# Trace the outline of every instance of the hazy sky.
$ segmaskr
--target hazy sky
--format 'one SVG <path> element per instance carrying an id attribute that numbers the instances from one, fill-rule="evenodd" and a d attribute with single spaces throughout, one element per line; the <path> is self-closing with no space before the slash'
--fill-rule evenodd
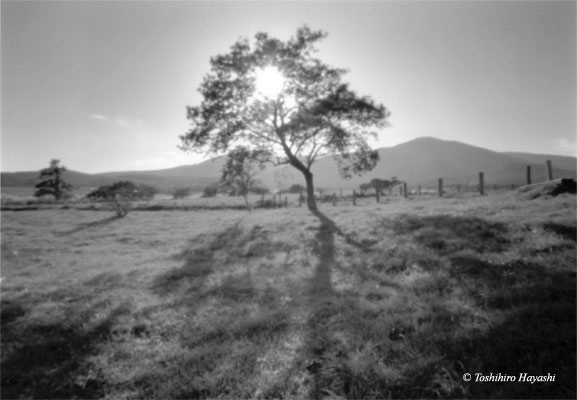
<path id="1" fill-rule="evenodd" d="M 1 1 L 1 171 L 35 170 L 48 166 L 49 160 L 57 157 L 70 169 L 89 173 L 119 170 L 158 169 L 199 162 L 202 157 L 177 150 L 178 136 L 188 129 L 185 107 L 202 101 L 196 89 L 209 68 L 209 57 L 226 51 L 240 37 L 252 37 L 260 30 L 288 40 L 302 24 L 328 32 L 328 37 L 320 43 L 318 56 L 334 66 L 350 69 L 345 78 L 359 94 L 371 96 L 390 110 L 392 127 L 383 130 L 375 147 L 392 146 L 424 135 L 459 141 L 495 150 L 576 155 L 576 94 L 577 1 L 293 1 L 289 2 L 207 1 Z"/>

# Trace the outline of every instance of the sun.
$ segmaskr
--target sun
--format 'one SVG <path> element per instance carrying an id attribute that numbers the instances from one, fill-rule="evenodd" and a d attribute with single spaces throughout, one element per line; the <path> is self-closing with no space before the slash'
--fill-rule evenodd
<path id="1" fill-rule="evenodd" d="M 256 82 L 255 80 L 256 93 L 271 99 L 277 98 L 281 93 L 285 84 L 285 78 L 281 72 L 274 66 L 267 66 L 263 68 L 258 68 L 256 71 Z"/>

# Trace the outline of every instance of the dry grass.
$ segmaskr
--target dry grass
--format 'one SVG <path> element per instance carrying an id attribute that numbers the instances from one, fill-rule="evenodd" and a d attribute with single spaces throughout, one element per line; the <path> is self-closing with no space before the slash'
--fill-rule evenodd
<path id="1" fill-rule="evenodd" d="M 575 397 L 575 196 L 521 202 L 508 195 L 444 199 L 426 198 L 378 204 L 363 198 L 361 206 L 325 204 L 320 215 L 312 215 L 304 208 L 260 210 L 250 215 L 243 210 L 185 211 L 157 207 L 155 212 L 133 211 L 125 219 L 115 219 L 108 212 L 58 209 L 2 213 L 2 398 L 215 398 L 464 398 Z M 460 379 L 465 372 L 542 375 L 557 374 L 554 384 L 467 383 Z"/>

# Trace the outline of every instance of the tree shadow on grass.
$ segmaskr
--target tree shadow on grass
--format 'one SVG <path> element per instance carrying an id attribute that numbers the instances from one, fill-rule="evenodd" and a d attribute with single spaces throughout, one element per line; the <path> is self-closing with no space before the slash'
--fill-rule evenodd
<path id="1" fill-rule="evenodd" d="M 474 398 L 575 398 L 576 354 L 576 272 L 563 265 L 553 265 L 538 258 L 533 262 L 520 259 L 499 264 L 486 261 L 484 252 L 498 253 L 509 250 L 506 225 L 486 221 L 480 218 L 446 216 L 420 217 L 403 215 L 394 222 L 393 229 L 397 234 L 410 234 L 416 242 L 448 260 L 449 274 L 468 299 L 472 300 L 478 309 L 504 318 L 490 327 L 488 331 L 477 331 L 458 328 L 466 318 L 448 332 L 440 336 L 431 325 L 428 343 L 442 350 L 445 361 L 433 362 L 413 370 L 404 384 L 396 386 L 392 392 L 394 397 L 441 397 L 464 396 Z M 476 372 L 484 375 L 499 374 L 515 376 L 518 380 L 521 372 L 531 376 L 555 375 L 555 381 L 531 383 L 475 382 Z M 545 228 L 567 238 L 572 238 L 573 228 L 547 223 Z M 473 381 L 466 383 L 460 381 L 457 371 L 473 374 Z M 452 369 L 453 374 L 440 383 L 438 371 Z M 430 388 L 422 392 L 417 388 Z"/>
<path id="2" fill-rule="evenodd" d="M 423 320 L 430 321 L 421 327 L 419 320 L 403 313 L 405 320 L 400 325 L 365 307 L 356 299 L 334 290 L 331 281 L 331 271 L 339 267 L 335 259 L 335 235 L 347 237 L 329 218 L 319 212 L 315 214 L 321 222 L 316 238 L 315 253 L 319 260 L 311 280 L 308 302 L 310 310 L 303 353 L 304 366 L 311 375 L 310 391 L 307 396 L 314 399 L 329 396 L 356 398 L 575 398 L 575 325 L 576 321 L 575 272 L 535 263 L 515 261 L 500 265 L 491 264 L 475 254 L 506 252 L 510 244 L 505 225 L 477 218 L 445 216 L 424 217 L 402 216 L 392 226 L 397 234 L 410 233 L 417 243 L 448 259 L 449 275 L 458 281 L 467 298 L 472 299 L 478 308 L 506 316 L 486 331 L 467 328 L 467 316 L 458 314 L 441 303 L 427 310 L 432 315 L 424 315 Z M 521 372 L 531 376 L 556 375 L 556 382 L 542 383 L 463 382 L 462 375 L 466 373 L 505 374 L 518 377 Z M 369 347 L 380 335 L 384 340 L 370 351 L 375 358 L 372 366 L 362 348 L 348 349 L 346 343 L 362 342 L 365 336 Z M 395 356 L 397 342 L 416 349 L 422 346 L 434 348 L 432 352 Z M 392 376 L 378 365 L 398 364 L 397 377 Z M 408 357 L 414 361 L 408 364 L 397 357 Z M 352 246 L 361 244 L 346 240 Z M 471 254 L 459 252 L 467 249 Z"/>
<path id="3" fill-rule="evenodd" d="M 166 296 L 174 293 L 184 288 L 190 294 L 194 296 L 198 295 L 203 287 L 207 278 L 215 271 L 215 264 L 228 260 L 220 260 L 216 259 L 217 253 L 221 250 L 226 250 L 226 256 L 230 258 L 239 257 L 239 249 L 235 245 L 235 241 L 242 233 L 239 225 L 241 220 L 218 234 L 207 244 L 199 248 L 192 246 L 184 250 L 173 257 L 174 260 L 183 261 L 183 266 L 172 269 L 156 277 L 152 286 L 152 291 L 156 294 L 162 296 Z"/>
<path id="4" fill-rule="evenodd" d="M 543 228 L 548 231 L 551 231 L 567 240 L 571 240 L 572 241 L 577 242 L 577 227 L 573 225 L 561 224 L 559 223 L 549 222 L 543 224 Z"/>
<path id="5" fill-rule="evenodd" d="M 480 398 L 496 397 L 519 398 L 575 398 L 576 388 L 576 271 L 562 271 L 546 266 L 524 262 L 515 262 L 503 265 L 494 265 L 473 257 L 455 257 L 452 261 L 453 272 L 463 282 L 463 286 L 483 309 L 509 312 L 507 319 L 483 334 L 464 340 L 446 341 L 442 344 L 450 358 L 462 360 L 469 373 L 498 373 L 517 376 L 522 373 L 532 376 L 555 375 L 555 381 L 546 383 L 468 383 L 468 391 L 471 397 Z"/>
<path id="6" fill-rule="evenodd" d="M 98 227 L 107 225 L 113 222 L 122 218 L 115 215 L 104 219 L 86 223 L 79 224 L 74 228 L 70 230 L 62 232 L 57 232 L 57 235 L 62 236 L 68 236 L 84 230 Z"/>
<path id="7" fill-rule="evenodd" d="M 17 324 L 17 318 L 2 318 L 2 337 L 1 388 L 2 398 L 59 398 L 101 398 L 104 394 L 104 382 L 98 376 L 87 371 L 86 359 L 95 352 L 98 344 L 106 340 L 114 321 L 121 315 L 131 311 L 121 306 L 109 313 L 106 319 L 93 328 L 86 331 L 82 326 L 68 326 L 60 323 L 42 324 L 34 324 L 22 327 Z M 1 314 L 4 316 L 4 306 Z"/>

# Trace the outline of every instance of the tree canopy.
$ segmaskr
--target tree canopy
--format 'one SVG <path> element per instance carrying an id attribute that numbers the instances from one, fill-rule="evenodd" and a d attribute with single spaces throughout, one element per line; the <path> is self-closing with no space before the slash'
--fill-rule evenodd
<path id="1" fill-rule="evenodd" d="M 268 155 L 268 159 L 276 165 L 285 164 L 291 165 L 303 174 L 307 188 L 307 205 L 313 212 L 317 209 L 314 194 L 313 178 L 311 167 L 317 158 L 330 155 L 336 158 L 341 172 L 346 177 L 373 169 L 379 159 L 378 153 L 370 149 L 367 140 L 371 135 L 376 136 L 374 129 L 385 127 L 389 112 L 383 105 L 376 104 L 370 97 L 357 95 L 341 80 L 347 70 L 331 67 L 315 56 L 316 43 L 328 36 L 325 32 L 312 30 L 305 25 L 297 30 L 296 35 L 287 41 L 282 41 L 265 33 L 257 33 L 252 44 L 246 39 L 241 39 L 232 45 L 228 53 L 210 58 L 211 70 L 204 78 L 199 89 L 203 99 L 200 106 L 187 106 L 187 115 L 192 127 L 181 137 L 181 149 L 221 155 L 235 145 L 250 145 Z M 269 73 L 271 68 L 276 69 L 284 80 L 277 95 L 258 91 L 257 83 L 259 76 L 265 68 Z"/>

